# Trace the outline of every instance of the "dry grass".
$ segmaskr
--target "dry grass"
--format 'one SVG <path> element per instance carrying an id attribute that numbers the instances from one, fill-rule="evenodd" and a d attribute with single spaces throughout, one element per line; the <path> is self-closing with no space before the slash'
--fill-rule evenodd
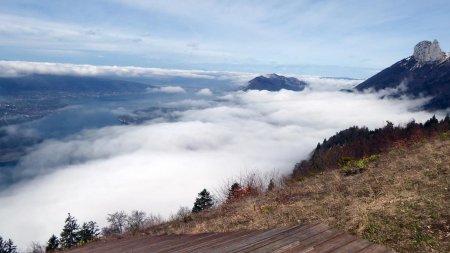
<path id="1" fill-rule="evenodd" d="M 319 222 L 328 224 L 372 241 L 389 246 L 400 252 L 450 252 L 450 200 L 449 196 L 450 186 L 450 138 L 443 134 L 436 138 L 422 142 L 411 147 L 399 148 L 382 155 L 375 161 L 369 162 L 363 173 L 347 177 L 340 171 L 325 172 L 296 182 L 292 182 L 288 186 L 221 206 L 192 216 L 192 220 L 188 222 L 174 221 L 163 224 L 146 231 L 152 233 L 183 233 L 218 232 L 270 228 L 307 222 Z"/>

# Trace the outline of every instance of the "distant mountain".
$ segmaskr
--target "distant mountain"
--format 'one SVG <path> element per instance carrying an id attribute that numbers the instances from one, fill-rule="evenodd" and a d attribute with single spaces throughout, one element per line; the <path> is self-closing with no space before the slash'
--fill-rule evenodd
<path id="1" fill-rule="evenodd" d="M 81 95 L 96 94 L 130 93 L 143 92 L 145 89 L 153 86 L 145 84 L 134 82 L 98 77 L 64 76 L 50 75 L 27 75 L 29 76 L 11 77 L 0 77 L 0 95 L 5 96 L 12 96 L 32 94 L 40 94 L 42 93 L 50 95 L 54 93 L 63 94 Z"/>
<path id="2" fill-rule="evenodd" d="M 376 91 L 388 88 L 398 88 L 395 95 L 409 95 L 415 97 L 422 96 L 430 96 L 434 98 L 425 105 L 425 109 L 432 110 L 450 108 L 450 54 L 442 52 L 436 39 L 434 42 L 426 41 L 419 42 L 415 47 L 413 56 L 406 58 L 383 70 L 377 74 L 358 85 L 355 88 L 360 91 L 368 89 L 372 89 Z"/>
<path id="3" fill-rule="evenodd" d="M 249 81 L 247 86 L 243 89 L 244 91 L 253 90 L 258 90 L 279 91 L 283 89 L 295 91 L 302 91 L 307 85 L 307 83 L 296 78 L 292 77 L 287 77 L 275 74 L 271 74 L 266 76 L 259 76 Z"/>

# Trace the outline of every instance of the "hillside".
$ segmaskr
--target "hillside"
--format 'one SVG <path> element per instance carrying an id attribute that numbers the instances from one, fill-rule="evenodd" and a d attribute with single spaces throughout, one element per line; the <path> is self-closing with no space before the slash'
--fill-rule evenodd
<path id="1" fill-rule="evenodd" d="M 327 171 L 304 177 L 300 177 L 270 191 L 241 198 L 191 216 L 187 219 L 173 221 L 149 228 L 145 233 L 160 234 L 236 231 L 250 229 L 262 229 L 304 223 L 321 222 L 349 232 L 373 242 L 383 244 L 393 248 L 399 252 L 450 252 L 449 223 L 450 216 L 449 195 L 450 151 L 450 136 L 447 131 L 436 136 L 409 146 L 400 146 L 393 148 L 366 162 L 364 172 L 349 176 L 344 170 Z"/>

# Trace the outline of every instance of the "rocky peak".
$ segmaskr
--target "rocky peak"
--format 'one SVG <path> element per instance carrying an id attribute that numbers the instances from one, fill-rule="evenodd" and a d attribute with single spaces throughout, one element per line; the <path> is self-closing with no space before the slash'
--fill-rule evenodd
<path id="1" fill-rule="evenodd" d="M 413 55 L 414 59 L 418 61 L 420 63 L 425 63 L 438 61 L 444 59 L 447 55 L 441 50 L 439 46 L 439 42 L 436 40 L 432 41 L 434 42 L 426 41 L 422 41 L 417 44 L 414 49 L 414 53 Z"/>

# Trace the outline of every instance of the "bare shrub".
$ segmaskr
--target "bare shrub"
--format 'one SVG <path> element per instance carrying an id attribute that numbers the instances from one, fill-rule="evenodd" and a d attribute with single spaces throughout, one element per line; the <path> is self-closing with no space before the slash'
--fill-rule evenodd
<path id="1" fill-rule="evenodd" d="M 44 253 L 45 251 L 45 247 L 39 243 L 32 241 L 30 245 L 26 252 L 29 253 Z"/>
<path id="2" fill-rule="evenodd" d="M 155 215 L 151 213 L 149 213 L 145 219 L 144 222 L 144 227 L 146 228 L 158 225 L 164 222 L 164 220 L 162 216 L 160 215 Z"/>
<path id="3" fill-rule="evenodd" d="M 176 214 L 172 217 L 172 220 L 176 220 L 181 221 L 186 223 L 192 220 L 191 214 L 192 214 L 191 210 L 189 207 L 185 206 L 181 206 L 178 210 Z"/>
<path id="4" fill-rule="evenodd" d="M 252 196 L 256 196 L 266 191 L 270 187 L 271 191 L 275 188 L 279 188 L 284 187 L 285 183 L 277 170 L 272 171 L 267 173 L 256 172 L 256 171 L 241 173 L 237 178 L 232 178 L 228 180 L 220 187 L 216 190 L 216 194 L 220 203 L 227 203 L 235 201 L 242 198 Z"/>
<path id="5" fill-rule="evenodd" d="M 102 228 L 102 234 L 105 235 L 118 234 L 122 234 L 125 230 L 127 223 L 127 214 L 123 211 L 117 211 L 117 212 L 110 214 L 108 214 L 107 219 L 108 223 L 109 221 L 109 226 L 104 228 Z"/>
<path id="6" fill-rule="evenodd" d="M 127 230 L 131 231 L 135 231 L 143 228 L 146 220 L 146 213 L 142 211 L 137 210 L 133 210 L 126 220 L 127 222 Z"/>

